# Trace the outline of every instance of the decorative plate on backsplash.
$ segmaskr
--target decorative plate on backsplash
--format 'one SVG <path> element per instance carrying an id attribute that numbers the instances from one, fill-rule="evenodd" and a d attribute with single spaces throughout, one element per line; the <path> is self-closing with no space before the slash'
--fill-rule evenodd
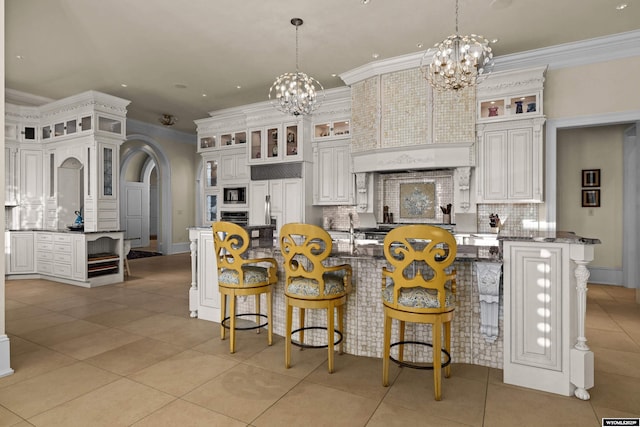
<path id="1" fill-rule="evenodd" d="M 400 185 L 400 218 L 427 218 L 431 219 L 435 218 L 435 183 L 404 183 Z"/>

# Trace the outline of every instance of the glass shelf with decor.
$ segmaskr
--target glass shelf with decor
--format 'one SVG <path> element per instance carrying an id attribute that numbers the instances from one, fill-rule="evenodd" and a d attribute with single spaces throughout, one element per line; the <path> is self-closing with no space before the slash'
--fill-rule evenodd
<path id="1" fill-rule="evenodd" d="M 336 120 L 334 121 L 326 122 L 314 124 L 313 129 L 313 139 L 317 141 L 320 140 L 338 138 L 344 138 L 349 137 L 350 133 L 350 124 L 349 120 Z"/>
<path id="2" fill-rule="evenodd" d="M 538 94 L 523 94 L 515 96 L 509 96 L 501 98 L 479 100 L 478 105 L 478 122 L 508 120 L 542 115 Z"/>

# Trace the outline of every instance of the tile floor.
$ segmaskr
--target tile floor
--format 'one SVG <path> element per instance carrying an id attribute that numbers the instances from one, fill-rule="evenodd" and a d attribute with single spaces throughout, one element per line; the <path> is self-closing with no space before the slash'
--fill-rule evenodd
<path id="1" fill-rule="evenodd" d="M 344 355 L 337 357 L 335 374 L 326 374 L 326 350 L 294 351 L 292 369 L 283 369 L 283 338 L 277 337 L 272 347 L 266 346 L 266 335 L 240 331 L 235 355 L 228 354 L 228 341 L 220 342 L 217 324 L 189 318 L 187 297 L 190 280 L 190 257 L 186 254 L 130 260 L 132 275 L 122 284 L 87 289 L 41 280 L 6 281 L 6 329 L 10 338 L 13 375 L 0 379 L 0 426 L 284 426 L 330 425 L 335 426 L 600 426 L 601 417 L 640 417 L 640 307 L 634 303 L 634 290 L 619 287 L 590 285 L 588 295 L 587 339 L 595 353 L 595 384 L 590 402 L 502 384 L 501 370 L 454 363 L 452 377 L 443 381 L 443 401 L 434 402 L 431 372 L 394 368 L 391 387 L 381 387 L 381 360 Z"/>

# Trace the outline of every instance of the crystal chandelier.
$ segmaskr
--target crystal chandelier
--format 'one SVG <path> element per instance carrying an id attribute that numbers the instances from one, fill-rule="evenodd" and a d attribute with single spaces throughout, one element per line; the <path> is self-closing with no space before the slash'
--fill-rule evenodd
<path id="1" fill-rule="evenodd" d="M 306 115 L 311 113 L 319 107 L 324 97 L 324 89 L 320 82 L 304 73 L 299 71 L 298 64 L 298 27 L 303 24 L 303 20 L 299 18 L 293 18 L 290 23 L 296 27 L 296 73 L 285 73 L 276 78 L 269 91 L 269 98 L 273 106 L 280 111 L 293 116 Z"/>
<path id="2" fill-rule="evenodd" d="M 451 90 L 457 91 L 476 84 L 483 80 L 492 70 L 494 65 L 492 49 L 489 45 L 489 41 L 482 36 L 474 34 L 462 36 L 458 34 L 458 0 L 456 0 L 456 18 L 455 33 L 434 46 L 435 52 L 431 49 L 424 53 L 421 64 L 421 69 L 427 80 L 434 89 L 442 91 Z"/>

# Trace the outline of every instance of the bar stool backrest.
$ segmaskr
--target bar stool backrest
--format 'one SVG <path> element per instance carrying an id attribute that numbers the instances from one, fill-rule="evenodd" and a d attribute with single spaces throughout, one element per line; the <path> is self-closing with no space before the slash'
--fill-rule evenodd
<path id="1" fill-rule="evenodd" d="M 384 303 L 393 308 L 403 308 L 398 299 L 404 289 L 422 288 L 430 292 L 437 292 L 438 307 L 426 308 L 411 307 L 411 311 L 426 313 L 436 313 L 450 310 L 445 302 L 446 295 L 445 285 L 452 280 L 455 285 L 455 273 L 449 273 L 445 270 L 455 261 L 457 250 L 455 238 L 451 233 L 441 227 L 419 224 L 398 227 L 390 231 L 384 239 L 384 253 L 387 261 L 392 268 L 382 267 L 383 291 L 387 285 L 394 284 L 392 301 Z M 455 286 L 451 291 L 455 294 Z"/>
<path id="2" fill-rule="evenodd" d="M 249 245 L 250 241 L 248 234 L 242 227 L 234 223 L 229 222 L 219 221 L 212 224 L 214 242 L 214 246 L 218 272 L 219 274 L 226 270 L 234 270 L 238 274 L 239 284 L 244 283 L 244 274 L 242 266 L 248 263 L 242 257 Z"/>
<path id="3" fill-rule="evenodd" d="M 302 278 L 312 281 L 318 285 L 320 293 L 317 298 L 321 299 L 325 298 L 325 289 L 323 275 L 333 269 L 323 265 L 323 261 L 332 253 L 332 241 L 330 236 L 325 230 L 318 226 L 310 224 L 294 223 L 289 223 L 282 226 L 280 232 L 280 242 L 281 252 L 284 259 L 284 267 L 286 274 L 286 286 L 294 279 Z"/>

